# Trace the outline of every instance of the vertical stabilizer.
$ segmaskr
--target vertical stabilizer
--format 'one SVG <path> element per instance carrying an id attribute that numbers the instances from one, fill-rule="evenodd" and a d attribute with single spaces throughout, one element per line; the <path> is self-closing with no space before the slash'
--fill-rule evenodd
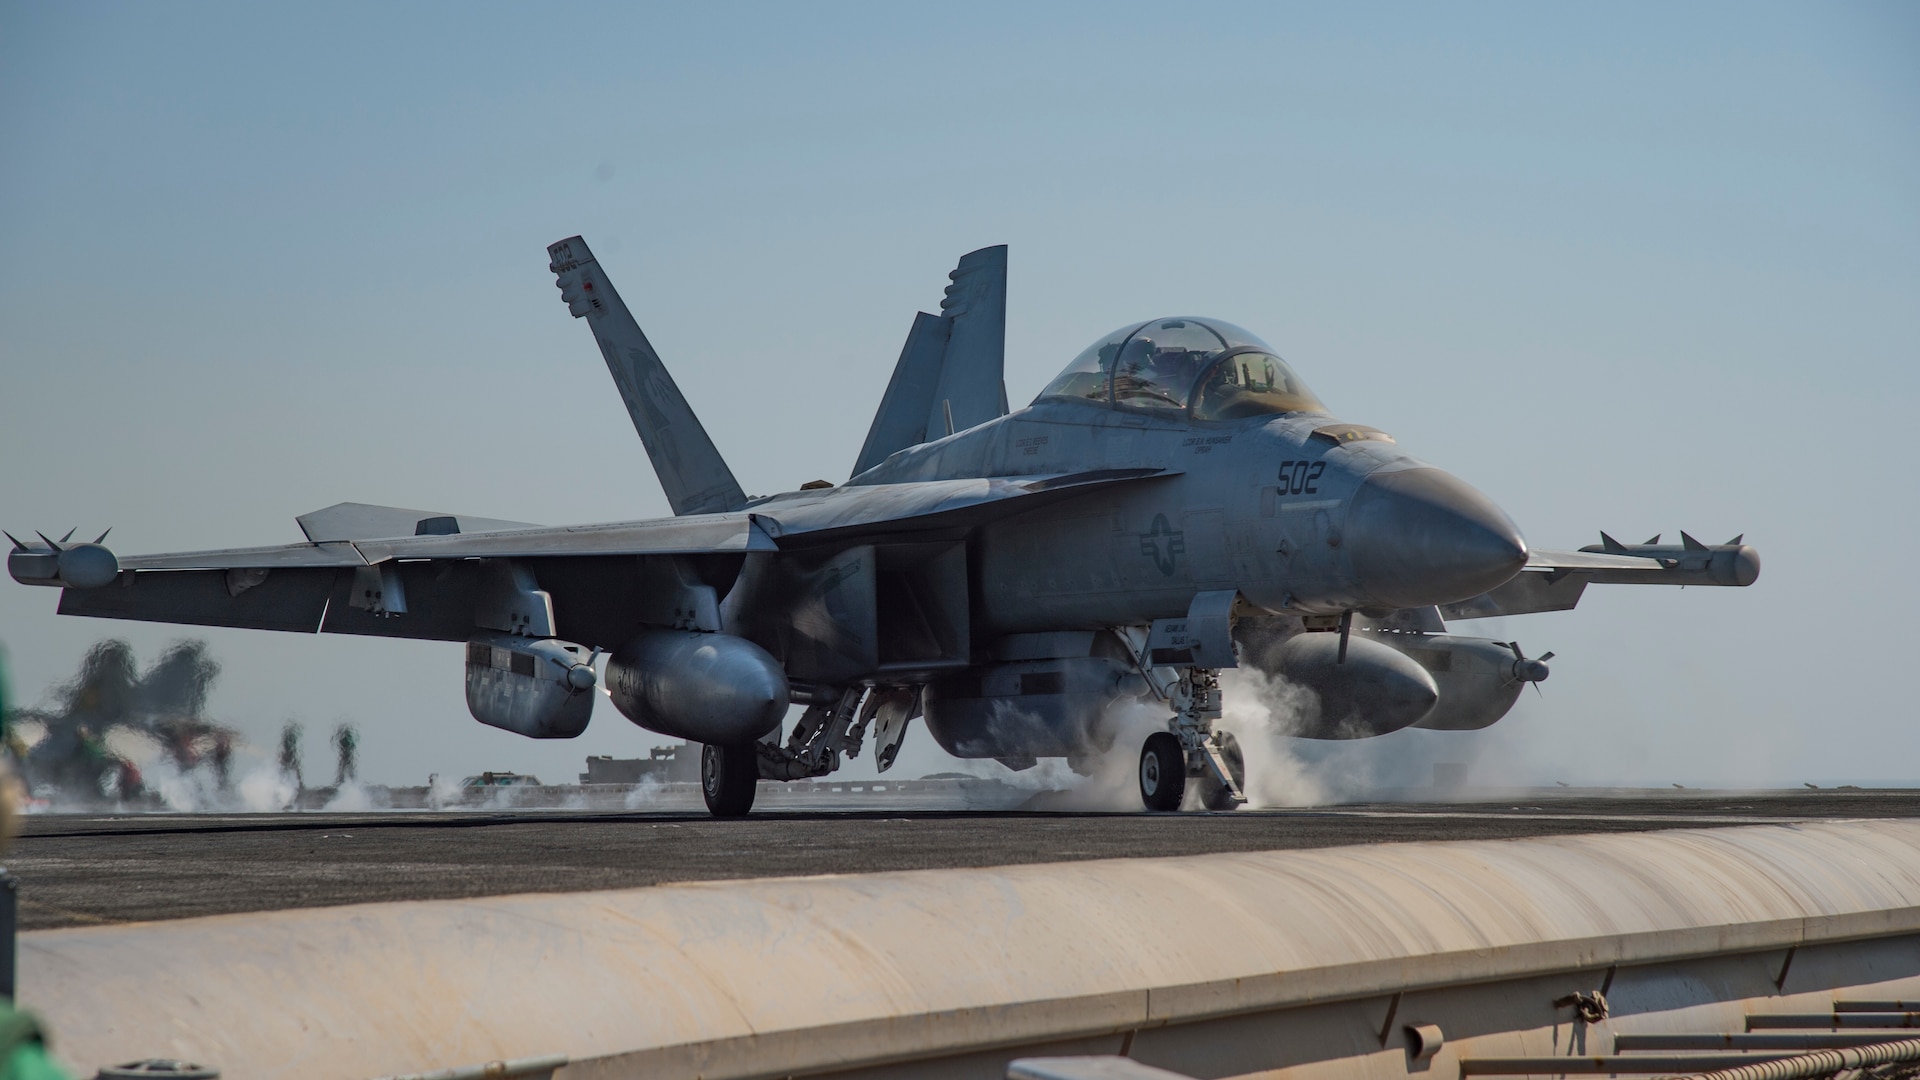
<path id="1" fill-rule="evenodd" d="M 941 317 L 951 324 L 938 390 L 929 417 L 928 434 L 936 438 L 947 434 L 944 415 L 950 402 L 953 430 L 963 430 L 1004 415 L 1004 364 L 1007 274 L 1007 246 L 999 245 L 964 254 L 950 277 L 941 306 Z"/>
<path id="2" fill-rule="evenodd" d="M 551 269 L 573 316 L 586 318 L 676 516 L 739 509 L 746 504 L 744 493 L 660 359 L 581 238 L 576 236 L 550 245 Z"/>
<path id="3" fill-rule="evenodd" d="M 1007 247 L 1001 244 L 967 253 L 951 273 L 939 316 L 918 312 L 853 472 L 858 475 L 900 450 L 984 423 L 1008 412 L 1004 384 Z"/>
<path id="4" fill-rule="evenodd" d="M 858 475 L 901 449 L 927 441 L 929 419 L 939 388 L 943 360 L 952 325 L 949 320 L 918 311 L 852 474 Z M 944 434 L 944 415 L 938 433 Z"/>

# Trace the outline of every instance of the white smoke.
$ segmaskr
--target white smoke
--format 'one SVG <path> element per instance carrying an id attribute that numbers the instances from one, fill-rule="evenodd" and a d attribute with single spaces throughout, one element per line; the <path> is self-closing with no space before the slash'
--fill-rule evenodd
<path id="1" fill-rule="evenodd" d="M 356 780 L 348 780 L 337 787 L 333 795 L 324 806 L 322 810 L 342 812 L 361 812 L 376 809 L 376 802 L 371 792 Z"/>
<path id="2" fill-rule="evenodd" d="M 1288 734 L 1306 727 L 1318 709 L 1318 699 L 1311 691 L 1247 668 L 1222 672 L 1223 715 L 1217 727 L 1232 734 L 1240 744 L 1246 767 L 1246 783 L 1249 807 L 1310 806 L 1336 801 L 1335 791 L 1293 748 L 1302 741 Z M 1091 750 L 1080 763 L 1083 773 L 1075 774 L 1064 759 L 1044 759 L 1033 768 L 1010 776 L 995 772 L 1003 782 L 1037 792 L 1027 806 L 1032 809 L 1099 812 L 1134 812 L 1141 809 L 1139 770 L 1141 748 L 1150 734 L 1166 730 L 1171 706 L 1157 698 L 1141 697 L 1121 700 L 1110 706 L 1103 720 L 1102 749 Z M 1189 779 L 1185 808 L 1198 809 L 1202 785 Z"/>
<path id="3" fill-rule="evenodd" d="M 159 742 L 146 733 L 120 727 L 107 738 L 108 749 L 136 765 L 143 788 L 158 798 L 166 811 L 178 813 L 272 813 L 293 810 L 299 790 L 293 779 L 259 752 L 247 747 L 235 747 L 235 758 L 253 758 L 256 766 L 239 778 L 238 782 L 224 789 L 212 767 L 204 765 L 186 769 L 164 754 Z"/>
<path id="4" fill-rule="evenodd" d="M 298 795 L 298 789 L 291 776 L 281 770 L 274 764 L 268 764 L 250 772 L 242 778 L 237 786 L 240 804 L 237 809 L 259 813 L 283 812 L 292 808 Z"/>
<path id="5" fill-rule="evenodd" d="M 166 811 L 178 813 L 275 813 L 292 810 L 299 791 L 292 779 L 272 764 L 263 764 L 242 776 L 231 788 L 222 789 L 210 770 L 198 768 L 183 771 L 166 758 L 155 758 L 140 767 L 143 787 L 159 798 Z"/>
<path id="6" fill-rule="evenodd" d="M 1073 759 L 1055 757 L 1041 758 L 1029 769 L 1012 771 L 992 760 L 972 760 L 964 763 L 967 772 L 1031 794 L 1022 807 L 1031 810 L 1079 812 L 1135 812 L 1141 809 L 1138 772 L 1141 746 L 1152 731 L 1165 730 L 1168 713 L 1165 704 L 1151 699 L 1126 698 L 1109 705 L 1090 743 Z M 983 792 L 969 805 L 979 809 L 1007 809 L 1005 794 Z M 1016 732 L 1029 722 L 1025 717 L 996 715 L 996 720 L 1003 720 Z"/>
<path id="7" fill-rule="evenodd" d="M 103 739 L 104 745 L 109 752 L 132 763 L 144 773 L 157 762 L 162 760 L 162 747 L 158 740 L 148 732 L 122 726 L 109 729 Z"/>
<path id="8" fill-rule="evenodd" d="M 463 789 L 458 781 L 443 777 L 439 773 L 430 775 L 426 795 L 426 804 L 428 809 L 436 811 L 459 806 L 463 800 Z"/>
<path id="9" fill-rule="evenodd" d="M 1170 712 L 1164 703 L 1151 699 L 1122 699 L 1109 706 L 1102 719 L 1102 736 L 1107 748 L 1092 752 L 1082 764 L 1086 775 L 1066 777 L 1069 782 L 1058 803 L 1048 808 L 1089 811 L 1136 812 L 1142 808 L 1140 789 L 1140 765 L 1141 747 L 1153 732 L 1164 729 Z"/>
<path id="10" fill-rule="evenodd" d="M 488 788 L 486 797 L 479 808 L 489 810 L 507 810 L 520 808 L 523 801 L 523 789 L 514 785 L 500 785 Z"/>
<path id="11" fill-rule="evenodd" d="M 222 809 L 221 803 L 225 801 L 214 777 L 201 769 L 183 773 L 171 762 L 163 758 L 155 758 L 142 766 L 142 780 L 147 789 L 157 794 L 168 810 L 181 813 L 191 813 Z"/>
<path id="12" fill-rule="evenodd" d="M 1432 731 L 1410 728 L 1375 737 L 1344 740 L 1321 740 L 1292 737 L 1316 703 L 1311 692 L 1246 666 L 1221 673 L 1225 714 L 1220 726 L 1239 739 L 1246 761 L 1251 806 L 1306 806 L 1375 801 L 1451 801 L 1483 798 L 1496 788 L 1508 790 L 1552 780 L 1535 776 L 1540 770 L 1512 754 L 1513 717 L 1489 731 Z M 1442 765 L 1469 774 L 1477 787 L 1439 785 Z M 1506 782 L 1486 787 L 1495 778 Z"/>
<path id="13" fill-rule="evenodd" d="M 1317 695 L 1278 676 L 1270 676 L 1246 666 L 1223 671 L 1220 678 L 1224 713 L 1217 727 L 1235 736 L 1245 761 L 1245 792 L 1249 807 L 1316 806 L 1335 801 L 1324 775 L 1294 752 L 1299 740 L 1291 735 L 1305 727 L 1319 711 Z"/>
<path id="14" fill-rule="evenodd" d="M 658 778 L 652 775 L 647 775 L 629 789 L 624 796 L 623 804 L 625 809 L 630 810 L 648 809 L 658 805 L 664 794 L 664 786 Z"/>
<path id="15" fill-rule="evenodd" d="M 48 727 L 43 721 L 28 719 L 13 721 L 10 726 L 10 733 L 24 751 L 30 752 L 48 736 Z"/>

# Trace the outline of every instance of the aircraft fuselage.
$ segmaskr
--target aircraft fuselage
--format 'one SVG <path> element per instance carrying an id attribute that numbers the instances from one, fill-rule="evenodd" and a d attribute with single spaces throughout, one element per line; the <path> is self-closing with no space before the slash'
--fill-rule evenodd
<path id="1" fill-rule="evenodd" d="M 987 524 L 975 539 L 976 621 L 991 634 L 1126 625 L 1183 615 L 1197 592 L 1232 589 L 1257 608 L 1276 613 L 1323 616 L 1353 609 L 1381 611 L 1463 600 L 1496 587 L 1522 568 L 1527 551 L 1516 528 L 1484 496 L 1407 454 L 1377 430 L 1312 413 L 1207 423 L 1066 402 L 1044 402 L 940 440 L 903 451 L 851 481 L 849 487 L 964 477 L 1048 475 L 1098 469 L 1164 468 L 1169 475 L 1117 489 L 1092 491 L 1064 503 Z"/>

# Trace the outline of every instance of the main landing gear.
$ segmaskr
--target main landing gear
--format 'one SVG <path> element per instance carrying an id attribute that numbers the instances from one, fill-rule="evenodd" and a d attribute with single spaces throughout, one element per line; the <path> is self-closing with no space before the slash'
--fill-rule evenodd
<path id="1" fill-rule="evenodd" d="M 1140 757 L 1139 781 L 1143 804 L 1148 811 L 1165 812 L 1178 810 L 1184 796 L 1186 781 L 1186 761 L 1178 739 L 1171 732 L 1161 731 L 1150 735 L 1145 742 Z"/>
<path id="2" fill-rule="evenodd" d="M 826 776 L 840 769 L 843 759 L 859 756 L 870 727 L 875 729 L 875 756 L 881 773 L 891 767 L 912 718 L 920 714 L 920 688 L 913 686 L 854 686 L 810 705 L 783 744 L 780 738 L 781 727 L 776 727 L 757 742 L 734 746 L 704 745 L 701 774 L 704 798 L 711 813 L 719 818 L 747 815 L 753 804 L 759 780 L 791 781 Z"/>
<path id="3" fill-rule="evenodd" d="M 751 743 L 737 746 L 703 745 L 701 759 L 701 775 L 703 794 L 710 813 L 717 817 L 742 817 L 750 811 L 756 795 L 759 776 L 757 745 Z"/>
<path id="4" fill-rule="evenodd" d="M 1244 803 L 1244 757 L 1232 734 L 1214 731 L 1213 724 L 1221 714 L 1218 678 L 1214 670 L 1189 668 L 1168 689 L 1167 699 L 1175 711 L 1166 731 L 1155 732 L 1146 739 L 1140 757 L 1139 782 L 1143 806 L 1147 811 L 1162 812 L 1179 810 L 1190 777 L 1198 782 L 1200 803 L 1208 810 L 1227 810 Z"/>

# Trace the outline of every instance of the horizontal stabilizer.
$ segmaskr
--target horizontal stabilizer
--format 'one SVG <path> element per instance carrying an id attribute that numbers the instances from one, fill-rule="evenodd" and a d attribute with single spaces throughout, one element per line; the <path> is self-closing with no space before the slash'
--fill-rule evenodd
<path id="1" fill-rule="evenodd" d="M 968 252 L 951 273 L 939 316 L 918 312 L 853 471 L 856 476 L 901 450 L 963 430 L 1007 414 L 1004 383 L 1007 253 L 1005 244 Z"/>
<path id="2" fill-rule="evenodd" d="M 296 520 L 309 541 L 316 543 L 420 535 L 438 535 L 532 528 L 536 526 L 526 523 L 431 511 L 355 503 L 341 503 L 299 516 Z"/>
<path id="3" fill-rule="evenodd" d="M 586 319 L 676 516 L 737 510 L 747 503 L 744 493 L 657 354 L 582 239 L 575 236 L 549 246 L 550 267 L 572 315 Z"/>

